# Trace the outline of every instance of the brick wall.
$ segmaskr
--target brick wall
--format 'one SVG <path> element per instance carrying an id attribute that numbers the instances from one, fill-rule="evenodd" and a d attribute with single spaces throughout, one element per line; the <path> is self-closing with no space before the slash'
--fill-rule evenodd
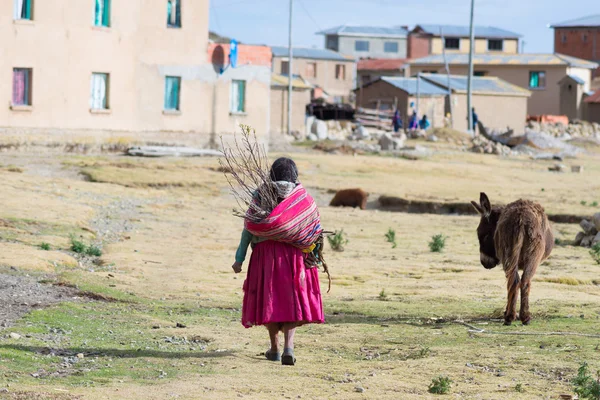
<path id="1" fill-rule="evenodd" d="M 427 36 L 416 33 L 411 33 L 408 37 L 408 44 L 407 57 L 410 59 L 415 59 L 425 57 L 430 54 L 430 45 L 431 37 Z"/>
<path id="2" fill-rule="evenodd" d="M 270 47 L 266 46 L 261 46 L 238 44 L 238 65 L 242 65 L 246 64 L 271 67 L 272 53 Z M 227 65 L 229 63 L 228 59 L 230 51 L 230 44 L 223 44 L 211 43 L 208 47 L 208 61 L 213 63 L 213 55 L 219 60 L 223 60 L 224 64 L 222 65 Z"/>
<path id="3" fill-rule="evenodd" d="M 554 52 L 567 55 L 583 59 L 594 61 L 600 60 L 600 28 L 566 28 L 562 29 L 555 29 L 554 46 Z"/>

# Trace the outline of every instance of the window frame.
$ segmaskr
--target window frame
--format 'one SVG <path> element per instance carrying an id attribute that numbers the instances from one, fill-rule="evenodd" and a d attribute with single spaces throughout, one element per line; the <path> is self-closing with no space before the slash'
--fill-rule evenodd
<path id="1" fill-rule="evenodd" d="M 107 29 L 111 27 L 111 0 L 94 0 L 94 18 L 93 23 L 94 27 Z M 99 11 L 98 5 L 101 4 L 102 8 L 102 13 L 100 21 L 98 15 Z"/>
<path id="2" fill-rule="evenodd" d="M 307 62 L 306 65 L 305 70 L 306 78 L 317 78 L 317 63 L 315 62 Z M 312 74 L 308 73 L 312 70 Z"/>
<path id="3" fill-rule="evenodd" d="M 488 51 L 499 52 L 503 52 L 504 50 L 504 40 L 502 39 L 488 39 Z M 492 43 L 498 43 L 500 44 L 499 48 L 492 48 Z"/>
<path id="4" fill-rule="evenodd" d="M 23 0 L 22 8 L 19 13 L 17 8 L 18 6 L 19 0 L 13 0 L 13 21 L 34 21 L 34 0 Z M 25 16 L 23 16 L 23 9 L 25 9 Z"/>
<path id="5" fill-rule="evenodd" d="M 281 60 L 280 67 L 280 74 L 286 76 L 290 74 L 289 67 L 289 60 L 285 59 L 286 60 Z M 286 68 L 283 67 L 285 66 Z"/>
<path id="6" fill-rule="evenodd" d="M 445 36 L 443 46 L 444 44 L 444 49 L 449 50 L 460 50 L 460 48 L 461 38 L 451 37 L 446 37 Z M 456 41 L 457 45 L 456 47 L 449 47 L 449 41 Z"/>
<path id="7" fill-rule="evenodd" d="M 182 81 L 180 76 L 173 76 L 169 75 L 165 77 L 165 87 L 163 107 L 163 111 L 168 112 L 174 113 L 181 112 L 181 88 L 182 90 L 181 83 Z M 169 103 L 168 105 L 169 96 L 168 98 L 169 81 L 173 81 L 177 82 L 177 92 L 176 103 L 173 109 Z"/>
<path id="8" fill-rule="evenodd" d="M 342 81 L 346 79 L 346 65 L 344 64 L 335 64 L 335 79 L 338 80 L 342 80 Z"/>
<path id="9" fill-rule="evenodd" d="M 547 79 L 546 71 L 538 71 L 540 70 L 535 71 L 531 70 L 533 71 L 529 71 L 529 84 L 528 82 L 529 89 L 536 90 L 544 90 L 546 89 Z M 531 85 L 534 74 L 537 74 L 537 78 L 538 82 L 537 86 L 533 86 Z"/>
<path id="10" fill-rule="evenodd" d="M 246 114 L 246 97 L 247 80 L 238 80 L 234 79 L 231 81 L 230 100 L 230 114 L 235 115 L 242 115 Z M 240 106 L 239 95 L 237 99 L 234 94 L 237 88 L 238 92 L 239 90 L 238 84 L 239 85 L 241 84 L 243 88 L 243 97 L 241 103 L 241 108 Z M 233 104 L 235 100 L 237 100 L 237 104 Z"/>
<path id="11" fill-rule="evenodd" d="M 32 86 L 33 78 L 33 68 L 17 67 L 13 67 L 13 77 L 11 99 L 11 108 L 23 108 L 32 107 L 33 104 L 32 99 L 33 90 Z M 24 103 L 15 103 L 15 73 L 19 72 L 24 71 L 25 73 L 24 85 L 23 92 L 25 99 Z"/>
<path id="12" fill-rule="evenodd" d="M 182 29 L 182 5 L 181 0 L 167 0 L 167 28 L 174 29 Z M 175 2 L 175 23 L 171 23 L 171 19 L 170 11 L 172 14 L 172 8 L 169 8 L 169 4 L 173 4 L 171 3 Z"/>
<path id="13" fill-rule="evenodd" d="M 104 72 L 92 72 L 91 76 L 90 85 L 90 101 L 89 108 L 92 113 L 99 113 L 106 112 L 110 111 L 110 73 Z M 105 89 L 104 92 L 104 100 L 103 107 L 97 107 L 93 104 L 95 87 L 94 77 L 97 76 L 101 76 L 105 77 L 104 82 Z"/>
<path id="14" fill-rule="evenodd" d="M 568 41 L 568 35 L 566 33 L 562 32 L 561 35 L 561 43 L 566 44 Z"/>
<path id="15" fill-rule="evenodd" d="M 384 52 L 387 53 L 399 53 L 399 43 L 396 41 L 387 41 L 385 42 L 384 43 Z M 388 45 L 392 45 L 395 46 L 395 50 L 390 50 L 388 49 Z"/>
<path id="16" fill-rule="evenodd" d="M 370 50 L 370 42 L 367 40 L 355 40 L 354 47 L 355 52 L 369 52 Z M 366 45 L 364 50 L 359 48 L 359 44 L 364 45 Z"/>

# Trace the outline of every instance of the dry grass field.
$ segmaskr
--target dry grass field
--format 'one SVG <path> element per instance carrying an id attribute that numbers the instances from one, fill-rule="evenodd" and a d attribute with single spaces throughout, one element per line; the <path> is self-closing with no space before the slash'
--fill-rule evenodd
<path id="1" fill-rule="evenodd" d="M 332 292 L 323 295 L 327 323 L 299 328 L 296 339 L 297 366 L 288 368 L 265 360 L 261 353 L 268 348 L 268 336 L 263 328 L 244 329 L 240 323 L 243 278 L 230 270 L 243 222 L 230 214 L 235 205 L 216 159 L 142 159 L 119 156 L 59 156 L 7 153 L 0 155 L 0 273 L 30 277 L 45 286 L 58 285 L 74 287 L 74 298 L 45 307 L 36 307 L 0 330 L 0 399 L 232 399 L 236 398 L 371 399 L 452 398 L 477 399 L 554 399 L 571 391 L 570 381 L 583 360 L 600 370 L 600 339 L 573 334 L 600 334 L 600 268 L 585 249 L 568 245 L 580 228 L 576 225 L 554 224 L 559 244 L 535 276 L 531 296 L 532 325 L 504 327 L 500 319 L 506 299 L 505 281 L 501 268 L 486 271 L 479 263 L 476 216 L 412 214 L 327 207 L 330 189 L 360 187 L 371 193 L 371 203 L 382 193 L 417 200 L 448 202 L 476 200 L 482 190 L 493 200 L 504 203 L 523 197 L 541 202 L 549 213 L 591 214 L 600 210 L 589 205 L 600 200 L 600 159 L 592 155 L 564 162 L 584 165 L 583 174 L 547 172 L 551 161 L 533 161 L 523 157 L 502 158 L 459 152 L 441 146 L 433 156 L 417 161 L 388 157 L 327 155 L 308 152 L 293 154 L 300 168 L 301 179 L 321 206 L 323 225 L 330 230 L 344 230 L 349 241 L 344 252 L 325 251 L 333 278 Z M 428 385 L 441 374 L 453 380 L 449 396 L 429 394 Z M 72 240 L 102 247 L 102 256 L 81 256 L 70 250 Z M 432 254 L 427 245 L 437 233 L 447 237 L 444 251 Z M 396 231 L 397 248 L 384 240 L 389 229 Z M 475 332 L 460 320 L 482 331 Z"/>

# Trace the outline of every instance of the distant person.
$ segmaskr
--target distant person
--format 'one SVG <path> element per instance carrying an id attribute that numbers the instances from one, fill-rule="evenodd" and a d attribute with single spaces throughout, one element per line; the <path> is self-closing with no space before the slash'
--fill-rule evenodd
<path id="1" fill-rule="evenodd" d="M 393 117 L 392 122 L 394 132 L 397 133 L 401 128 L 402 130 L 403 124 L 402 119 L 400 113 L 398 109 L 396 109 L 396 110 Z"/>
<path id="2" fill-rule="evenodd" d="M 417 130 L 419 126 L 419 124 L 418 117 L 416 111 L 413 111 L 413 113 L 409 121 L 409 129 L 412 130 Z"/>
<path id="3" fill-rule="evenodd" d="M 431 125 L 428 119 L 427 120 L 427 115 L 423 115 L 423 117 L 419 122 L 419 127 L 421 130 L 425 130 L 429 129 Z"/>
<path id="4" fill-rule="evenodd" d="M 476 132 L 478 123 L 478 117 L 475 111 L 475 109 L 473 106 L 472 111 L 472 119 L 473 127 L 472 125 L 473 132 Z"/>

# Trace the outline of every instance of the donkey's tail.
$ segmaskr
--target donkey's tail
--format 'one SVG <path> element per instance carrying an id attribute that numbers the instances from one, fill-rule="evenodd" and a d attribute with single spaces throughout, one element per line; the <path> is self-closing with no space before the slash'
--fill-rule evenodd
<path id="1" fill-rule="evenodd" d="M 525 235 L 523 227 L 516 225 L 513 229 L 506 232 L 500 237 L 501 240 L 497 244 L 498 256 L 502 263 L 505 274 L 508 280 L 508 284 L 509 288 L 518 284 L 519 280 L 518 272 L 519 262 L 524 243 Z"/>

